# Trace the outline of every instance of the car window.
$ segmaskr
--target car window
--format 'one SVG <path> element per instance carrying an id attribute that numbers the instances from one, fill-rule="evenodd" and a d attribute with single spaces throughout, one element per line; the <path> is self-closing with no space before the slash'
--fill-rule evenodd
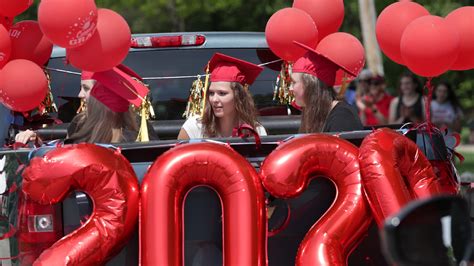
<path id="1" fill-rule="evenodd" d="M 159 79 L 147 79 L 146 83 L 150 85 L 152 101 L 157 120 L 166 120 L 183 119 L 182 115 L 186 107 L 189 91 L 192 83 L 198 74 L 204 74 L 204 67 L 215 52 L 219 52 L 251 62 L 259 64 L 276 61 L 277 57 L 271 53 L 269 49 L 174 49 L 152 50 L 132 50 L 124 62 L 128 66 L 137 72 L 142 77 Z M 52 88 L 55 99 L 61 107 L 59 116 L 64 122 L 68 122 L 74 116 L 79 104 L 78 100 L 67 97 L 76 97 L 79 91 L 80 76 L 55 71 L 51 71 Z M 277 103 L 272 100 L 274 86 L 281 62 L 276 62 L 266 66 L 262 73 L 251 87 L 251 91 L 258 109 L 271 114 L 282 114 L 277 112 L 266 112 L 270 109 L 275 110 L 281 110 Z M 74 71 L 80 71 L 64 63 L 64 58 L 55 58 L 50 60 L 48 67 Z M 193 76 L 185 78 L 172 78 L 180 76 Z"/>

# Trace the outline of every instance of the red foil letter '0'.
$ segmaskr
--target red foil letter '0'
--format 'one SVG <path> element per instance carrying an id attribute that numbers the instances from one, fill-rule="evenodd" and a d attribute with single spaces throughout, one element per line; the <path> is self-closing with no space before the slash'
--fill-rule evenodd
<path id="1" fill-rule="evenodd" d="M 240 155 L 226 146 L 210 143 L 197 143 L 177 146 L 160 156 L 154 163 L 145 177 L 142 186 L 141 206 L 142 210 L 141 219 L 141 257 L 143 265 L 166 265 L 171 266 L 184 265 L 183 254 L 183 204 L 187 193 L 194 187 L 202 185 L 208 186 L 214 189 L 220 197 L 223 210 L 224 258 L 224 265 L 266 265 L 266 218 L 263 188 L 260 183 L 258 175 L 253 167 Z"/>
<path id="2" fill-rule="evenodd" d="M 296 265 L 346 265 L 347 258 L 350 252 L 363 237 L 367 231 L 371 221 L 370 210 L 363 196 L 358 158 L 358 149 L 348 141 L 332 136 L 317 134 L 295 139 L 283 144 L 271 153 L 265 160 L 261 169 L 261 175 L 264 186 L 272 195 L 282 198 L 290 198 L 298 196 L 307 186 L 311 178 L 319 176 L 326 176 L 336 185 L 337 195 L 334 203 L 321 219 L 317 221 L 306 235 L 298 250 Z"/>
<path id="3" fill-rule="evenodd" d="M 139 193 L 137 179 L 129 162 L 118 152 L 91 144 L 79 144 L 57 148 L 49 152 L 43 157 L 33 158 L 23 174 L 23 191 L 34 200 L 44 204 L 50 204 L 62 201 L 73 189 L 82 190 L 92 199 L 94 207 L 90 218 L 79 229 L 64 237 L 40 255 L 33 265 L 102 265 L 127 242 L 134 229 L 138 219 Z"/>
<path id="4" fill-rule="evenodd" d="M 450 188 L 443 185 L 435 174 L 429 162 L 415 143 L 406 137 L 389 129 L 379 129 L 367 136 L 361 144 L 359 158 L 364 187 L 374 216 L 379 227 L 382 226 L 385 218 L 396 213 L 406 204 L 413 199 L 427 197 L 442 193 L 448 193 L 453 194 L 457 192 L 455 187 Z"/>

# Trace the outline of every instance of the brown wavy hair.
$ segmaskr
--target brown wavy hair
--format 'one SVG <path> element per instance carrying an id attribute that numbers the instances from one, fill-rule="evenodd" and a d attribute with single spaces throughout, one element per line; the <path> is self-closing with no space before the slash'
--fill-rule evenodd
<path id="1" fill-rule="evenodd" d="M 337 95 L 333 88 L 328 86 L 317 78 L 309 74 L 302 73 L 302 79 L 304 87 L 304 92 L 305 106 L 302 113 L 301 123 L 299 131 L 301 133 L 313 133 L 322 132 L 326 121 L 331 109 L 333 101 L 337 99 Z"/>
<path id="2" fill-rule="evenodd" d="M 124 129 L 130 130 L 138 132 L 138 126 L 135 113 L 131 109 L 127 112 L 120 113 L 113 111 L 92 96 L 90 96 L 87 102 L 87 110 L 77 115 L 72 121 L 77 123 L 76 130 L 68 137 L 75 143 L 85 142 L 94 143 L 114 143 L 126 141 L 123 134 Z"/>
<path id="3" fill-rule="evenodd" d="M 239 83 L 235 82 L 231 82 L 231 87 L 234 94 L 234 104 L 236 112 L 240 122 L 245 123 L 249 125 L 255 129 L 259 124 L 257 120 L 257 111 L 255 107 L 254 101 L 249 91 L 247 86 L 244 86 Z M 204 114 L 201 121 L 203 126 L 204 133 L 203 135 L 207 137 L 217 137 L 218 127 L 218 120 L 215 116 L 212 110 L 209 100 L 209 96 L 207 96 Z"/>

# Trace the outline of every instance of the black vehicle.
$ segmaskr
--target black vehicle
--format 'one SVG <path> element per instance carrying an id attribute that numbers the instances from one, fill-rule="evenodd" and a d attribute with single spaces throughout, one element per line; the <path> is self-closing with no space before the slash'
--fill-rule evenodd
<path id="1" fill-rule="evenodd" d="M 134 35 L 130 52 L 124 63 L 141 75 L 149 85 L 156 117 L 152 123 L 161 140 L 145 143 L 127 143 L 120 145 L 122 152 L 132 165 L 140 182 L 150 164 L 159 156 L 176 144 L 175 139 L 184 120 L 182 116 L 185 109 L 190 86 L 199 74 L 204 74 L 204 66 L 215 52 L 220 52 L 258 64 L 266 64 L 264 70 L 252 87 L 252 94 L 261 115 L 260 120 L 270 136 L 262 137 L 262 146 L 256 152 L 254 140 L 234 138 L 210 140 L 228 143 L 258 169 L 264 158 L 274 150 L 280 142 L 292 137 L 298 132 L 300 118 L 296 110 L 280 105 L 273 100 L 273 89 L 281 62 L 269 50 L 263 33 L 244 33 L 240 32 L 204 33 L 182 33 Z M 41 206 L 31 202 L 21 205 L 18 201 L 19 193 L 2 196 L 2 213 L 8 222 L 1 229 L 7 232 L 10 224 L 19 230 L 10 243 L 10 254 L 22 258 L 13 262 L 17 264 L 27 264 L 58 239 L 78 228 L 91 212 L 93 204 L 83 192 L 74 192 L 63 203 L 52 206 Z M 331 205 L 336 193 L 334 185 L 328 180 L 319 178 L 312 181 L 305 196 L 290 200 L 270 200 L 270 204 L 277 207 L 269 223 L 270 228 L 283 230 L 268 239 L 268 253 L 269 265 L 294 265 L 298 245 L 311 226 Z M 204 187 L 198 187 L 188 194 L 185 206 L 185 265 L 221 265 L 222 234 L 220 200 L 212 190 Z M 66 97 L 75 97 L 79 91 L 80 76 L 66 71 L 80 73 L 65 62 L 65 49 L 55 48 L 48 66 L 51 75 L 53 95 L 60 106 L 59 116 L 66 124 L 38 130 L 45 140 L 65 138 L 67 123 L 75 113 L 79 103 Z M 452 171 L 450 157 L 442 136 L 438 134 L 431 136 L 421 131 L 399 130 L 415 142 L 434 165 Z M 55 147 L 43 147 L 33 152 L 29 149 L 11 150 L 0 150 L 0 157 L 6 162 L 3 171 L 8 187 L 21 185 L 21 177 L 17 171 L 20 164 L 26 164 L 33 156 L 40 156 Z M 376 226 L 372 226 L 368 236 L 350 256 L 348 265 L 387 265 L 381 253 Z M 138 233 L 116 257 L 106 265 L 138 265 Z M 342 133 L 341 137 L 359 146 L 365 136 L 371 133 L 372 129 L 362 131 Z M 22 217 L 17 216 L 20 206 L 27 215 Z M 210 245 L 215 252 L 202 254 Z M 285 220 L 291 210 L 290 219 L 286 224 Z"/>
<path id="2" fill-rule="evenodd" d="M 384 248 L 390 260 L 400 266 L 423 265 L 429 266 L 444 265 L 468 265 L 472 253 L 471 232 L 470 218 L 467 204 L 465 200 L 459 197 L 449 196 L 440 196 L 412 202 L 405 207 L 397 214 L 387 219 L 382 232 Z"/>

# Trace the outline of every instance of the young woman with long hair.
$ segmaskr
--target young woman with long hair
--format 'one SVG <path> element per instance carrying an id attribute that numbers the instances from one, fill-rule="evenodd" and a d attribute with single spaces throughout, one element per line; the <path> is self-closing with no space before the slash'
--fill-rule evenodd
<path id="1" fill-rule="evenodd" d="M 81 91 L 79 96 L 87 101 L 87 108 L 82 112 L 76 115 L 70 123 L 65 143 L 78 143 L 82 142 L 99 143 L 108 143 L 131 142 L 136 140 L 139 131 L 139 127 L 136 114 L 131 108 L 131 103 L 138 107 L 149 90 L 144 84 L 138 81 L 139 77 L 136 73 L 122 64 L 108 71 L 93 73 L 84 72 L 81 81 Z M 24 143 L 36 139 L 37 135 L 34 131 L 28 130 L 17 134 L 16 141 Z M 157 139 L 156 135 L 151 127 L 147 123 L 150 139 Z"/>
<path id="2" fill-rule="evenodd" d="M 291 89 L 295 97 L 296 104 L 302 107 L 303 111 L 301 120 L 300 133 L 334 132 L 358 130 L 362 130 L 363 126 L 355 109 L 344 101 L 338 99 L 337 95 L 333 87 L 336 82 L 336 74 L 338 70 L 346 71 L 348 75 L 357 76 L 348 70 L 329 59 L 319 54 L 314 50 L 302 44 L 296 43 L 307 50 L 306 54 L 295 62 L 293 68 Z"/>
<path id="3" fill-rule="evenodd" d="M 441 81 L 443 82 L 438 83 L 434 90 L 433 95 L 433 99 L 431 103 L 431 121 L 437 126 L 441 128 L 446 126 L 450 131 L 460 132 L 462 126 L 461 122 L 463 117 L 463 114 L 461 106 L 451 85 L 447 82 Z"/>
<path id="4" fill-rule="evenodd" d="M 255 80 L 263 68 L 248 62 L 222 54 L 216 53 L 209 62 L 210 79 L 211 83 L 207 92 L 205 105 L 202 117 L 197 115 L 189 117 L 182 127 L 178 135 L 178 139 L 188 139 L 236 136 L 236 129 L 243 125 L 249 126 L 260 135 L 266 135 L 266 131 L 257 120 L 257 113 L 253 99 L 249 91 L 249 87 Z"/>
<path id="5" fill-rule="evenodd" d="M 422 87 L 418 78 L 414 74 L 410 72 L 406 72 L 401 75 L 399 81 L 399 96 L 393 99 L 390 104 L 389 123 L 394 124 L 401 124 L 413 122 L 414 123 L 420 123 L 425 120 L 425 105 L 422 91 Z"/>
<path id="6" fill-rule="evenodd" d="M 91 97 L 88 98 L 86 110 L 76 115 L 72 121 L 68 130 L 67 142 L 80 143 L 80 142 L 101 143 L 109 143 L 128 142 L 135 141 L 139 127 L 137 121 L 135 112 L 127 106 L 127 110 L 123 109 L 119 111 L 114 111 L 102 102 L 104 100 L 100 97 L 109 97 L 110 92 L 104 91 L 104 95 L 97 96 L 98 90 L 108 90 L 98 83 L 91 89 Z"/>

